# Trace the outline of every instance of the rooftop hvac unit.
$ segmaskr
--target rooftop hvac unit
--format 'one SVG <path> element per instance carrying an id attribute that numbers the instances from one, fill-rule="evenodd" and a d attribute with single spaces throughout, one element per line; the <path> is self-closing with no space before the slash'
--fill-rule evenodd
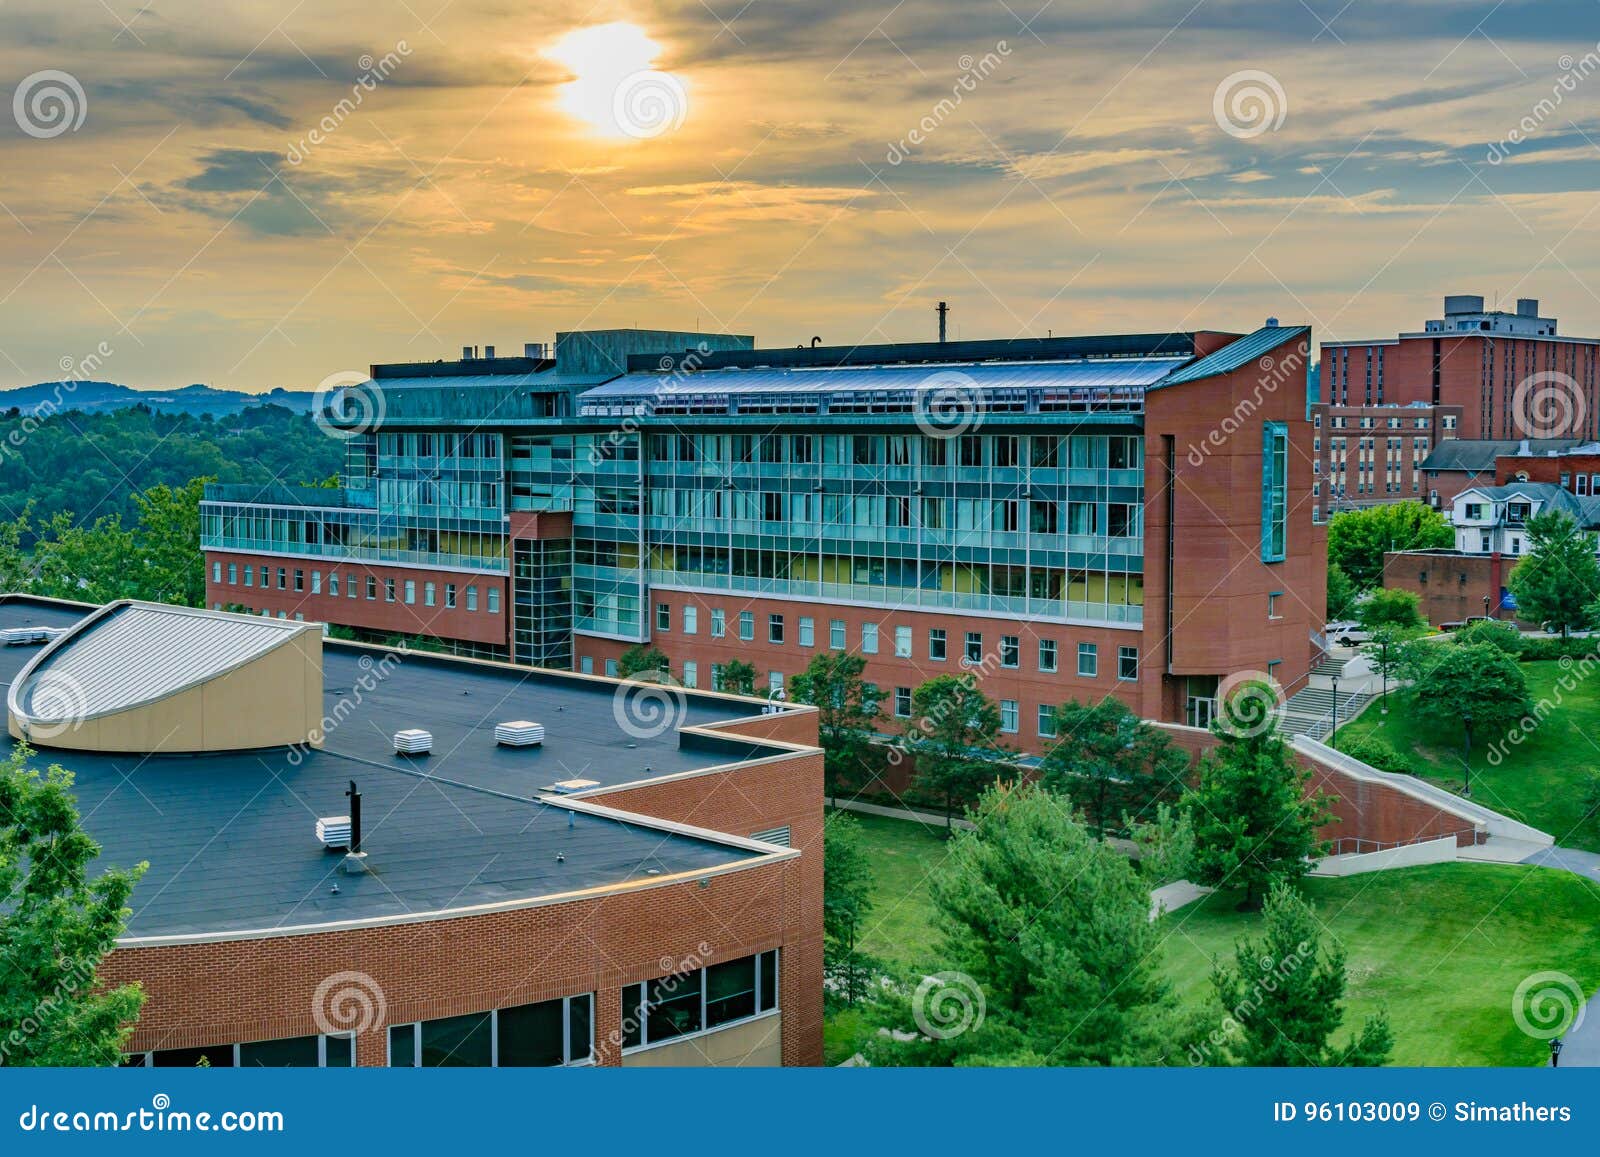
<path id="1" fill-rule="evenodd" d="M 49 642 L 65 632 L 65 628 L 33 627 L 23 627 L 0 630 L 0 644 L 9 646 L 36 645 Z"/>
<path id="2" fill-rule="evenodd" d="M 498 745 L 510 747 L 541 746 L 545 735 L 545 730 L 542 724 L 526 721 L 511 721 L 498 724 L 495 728 L 495 738 Z"/>
<path id="3" fill-rule="evenodd" d="M 347 816 L 320 817 L 316 822 L 316 831 L 317 837 L 327 850 L 344 850 L 349 848 L 352 837 L 351 817 Z"/>
<path id="4" fill-rule="evenodd" d="M 393 740 L 395 752 L 399 755 L 428 755 L 431 751 L 433 738 L 430 732 L 420 729 L 406 729 L 394 733 Z"/>

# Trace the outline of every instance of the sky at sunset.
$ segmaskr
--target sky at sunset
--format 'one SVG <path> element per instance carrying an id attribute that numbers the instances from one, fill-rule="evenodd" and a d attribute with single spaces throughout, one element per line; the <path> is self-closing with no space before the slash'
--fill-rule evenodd
<path id="1" fill-rule="evenodd" d="M 699 328 L 750 334 L 767 345 L 930 339 L 942 297 L 956 338 L 1257 326 L 1268 315 L 1312 325 L 1319 340 L 1377 337 L 1420 327 L 1446 292 L 1538 297 L 1567 333 L 1600 336 L 1600 8 L 1590 0 L 1126 0 L 1101 6 L 1061 0 L 693 0 L 686 3 L 513 3 L 493 0 L 2 0 L 0 45 L 0 386 L 55 380 L 96 354 L 96 377 L 142 387 L 302 388 L 371 362 L 456 357 L 464 344 L 520 347 L 583 326 Z"/>

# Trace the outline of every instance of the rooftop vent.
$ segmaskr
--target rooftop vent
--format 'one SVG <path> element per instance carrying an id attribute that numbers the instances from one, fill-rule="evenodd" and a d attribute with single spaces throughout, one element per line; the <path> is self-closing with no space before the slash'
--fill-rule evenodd
<path id="1" fill-rule="evenodd" d="M 545 735 L 544 725 L 527 721 L 512 721 L 499 724 L 495 727 L 495 738 L 498 745 L 511 747 L 541 746 Z"/>
<path id="2" fill-rule="evenodd" d="M 352 825 L 350 815 L 325 817 L 316 819 L 316 836 L 326 850 L 344 851 L 350 847 L 352 836 Z"/>
<path id="3" fill-rule="evenodd" d="M 566 794 L 587 789 L 599 785 L 599 780 L 575 778 L 556 782 L 546 790 L 559 794 Z"/>
<path id="4" fill-rule="evenodd" d="M 394 748 L 397 755 L 426 755 L 431 753 L 433 738 L 430 732 L 420 729 L 407 729 L 396 732 L 393 737 Z"/>

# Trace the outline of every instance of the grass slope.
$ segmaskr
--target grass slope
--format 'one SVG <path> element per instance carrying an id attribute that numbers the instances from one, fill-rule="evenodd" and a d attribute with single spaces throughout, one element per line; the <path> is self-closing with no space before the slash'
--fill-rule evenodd
<path id="1" fill-rule="evenodd" d="M 1471 775 L 1473 800 L 1552 834 L 1558 844 L 1600 852 L 1600 825 L 1587 818 L 1584 804 L 1589 775 L 1600 760 L 1600 700 L 1595 688 L 1585 685 L 1580 674 L 1553 661 L 1524 664 L 1531 698 L 1550 707 L 1543 721 L 1513 746 L 1503 733 L 1473 733 Z M 1383 717 L 1375 703 L 1339 734 L 1369 734 L 1383 739 L 1415 759 L 1418 771 L 1429 780 L 1458 791 L 1463 782 L 1463 728 L 1426 723 L 1415 716 L 1408 693 L 1391 691 L 1389 716 Z M 1491 759 L 1491 750 L 1499 754 L 1498 767 Z"/>
<path id="2" fill-rule="evenodd" d="M 1332 935 L 1345 946 L 1350 979 L 1346 1024 L 1352 1025 L 1381 1006 L 1387 1008 L 1396 1037 L 1395 1063 L 1411 1065 L 1531 1065 L 1547 1059 L 1545 1043 L 1522 1034 L 1511 1017 L 1511 1001 L 1518 984 L 1532 973 L 1551 970 L 1567 973 L 1590 994 L 1600 987 L 1600 887 L 1571 874 L 1544 869 L 1456 863 L 1306 883 L 1306 892 Z M 863 942 L 871 953 L 910 966 L 938 968 L 933 913 L 927 892 L 927 873 L 943 859 L 945 842 L 938 830 L 899 820 L 862 816 L 862 833 L 876 873 L 875 904 Z M 1209 1002 L 1212 960 L 1230 959 L 1238 937 L 1259 932 L 1260 915 L 1235 912 L 1236 895 L 1222 894 L 1164 917 L 1166 971 L 1186 1001 Z M 847 1010 L 829 1017 L 824 1036 L 827 1063 L 835 1064 L 856 1052 L 869 1029 L 859 1014 Z"/>

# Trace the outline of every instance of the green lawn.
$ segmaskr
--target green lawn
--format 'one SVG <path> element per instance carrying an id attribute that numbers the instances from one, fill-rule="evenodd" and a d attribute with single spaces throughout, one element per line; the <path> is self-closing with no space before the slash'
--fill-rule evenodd
<path id="1" fill-rule="evenodd" d="M 850 812 L 859 825 L 875 876 L 874 903 L 861 928 L 859 944 L 865 953 L 888 960 L 907 963 L 932 960 L 937 936 L 931 920 L 932 911 L 927 889 L 929 871 L 943 860 L 947 844 L 942 827 L 928 827 L 915 822 Z"/>
<path id="2" fill-rule="evenodd" d="M 1569 974 L 1588 994 L 1600 987 L 1600 888 L 1572 874 L 1547 869 L 1462 863 L 1391 871 L 1341 879 L 1311 879 L 1305 889 L 1327 927 L 1345 945 L 1349 977 L 1347 1025 L 1386 1005 L 1396 1039 L 1394 1063 L 1405 1065 L 1532 1065 L 1548 1060 L 1546 1044 L 1521 1033 L 1510 1015 L 1516 985 L 1532 973 L 1551 970 Z M 1166 967 L 1182 995 L 1197 1001 L 1208 995 L 1210 959 L 1231 956 L 1236 939 L 1260 920 L 1234 911 L 1237 896 L 1219 895 L 1167 916 Z"/>
<path id="3" fill-rule="evenodd" d="M 1534 972 L 1553 970 L 1569 974 L 1590 994 L 1600 987 L 1600 888 L 1566 872 L 1511 866 L 1453 864 L 1306 882 L 1306 891 L 1331 933 L 1345 945 L 1350 979 L 1348 1023 L 1386 1005 L 1396 1037 L 1395 1063 L 1414 1065 L 1532 1065 L 1548 1058 L 1544 1043 L 1521 1034 L 1511 1017 L 1511 1000 L 1518 983 Z M 869 918 L 869 951 L 903 964 L 936 966 L 932 913 L 925 886 L 926 872 L 943 857 L 942 836 L 905 821 L 861 816 L 863 836 L 877 873 L 877 907 Z M 1164 917 L 1166 969 L 1183 997 L 1199 1003 L 1209 998 L 1212 959 L 1230 958 L 1238 936 L 1256 932 L 1260 916 L 1235 912 L 1236 895 L 1223 894 Z M 833 1065 L 857 1051 L 868 1029 L 859 1015 L 846 1011 L 827 1018 L 824 1052 Z"/>
<path id="4" fill-rule="evenodd" d="M 1586 684 L 1579 673 L 1549 661 L 1524 664 L 1531 696 L 1536 704 L 1544 701 L 1551 707 L 1543 722 L 1523 736 L 1521 744 L 1509 745 L 1503 732 L 1473 734 L 1471 776 L 1473 800 L 1552 834 L 1558 844 L 1600 852 L 1600 823 L 1586 822 L 1584 803 L 1588 777 L 1600 761 L 1600 689 Z M 1339 734 L 1371 734 L 1385 739 L 1401 752 L 1412 755 L 1425 778 L 1456 790 L 1463 784 L 1463 728 L 1425 723 L 1414 716 L 1407 693 L 1391 691 L 1389 716 L 1383 717 L 1376 702 Z M 1490 761 L 1491 748 L 1501 756 L 1498 766 Z"/>

